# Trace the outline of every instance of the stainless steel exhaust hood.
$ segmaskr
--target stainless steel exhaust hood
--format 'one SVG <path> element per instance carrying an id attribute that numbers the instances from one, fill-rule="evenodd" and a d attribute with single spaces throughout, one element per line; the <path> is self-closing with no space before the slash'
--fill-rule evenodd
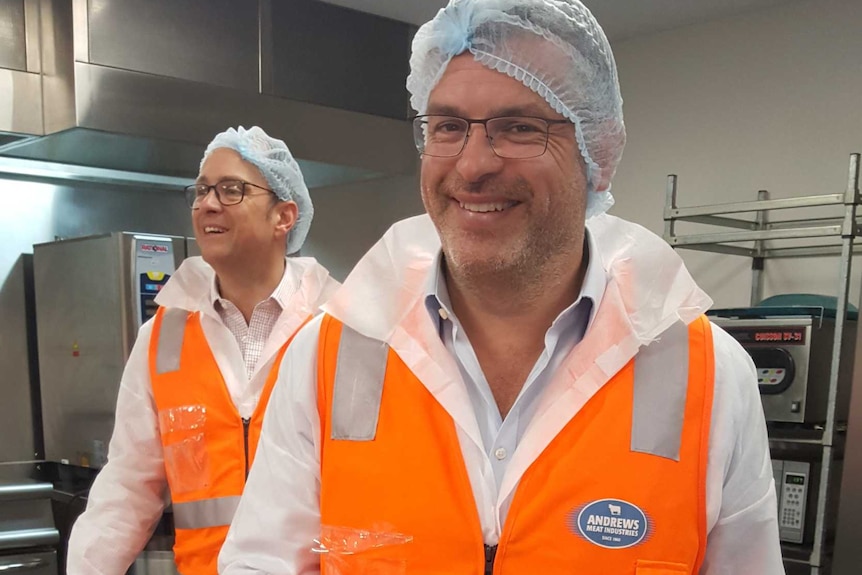
<path id="1" fill-rule="evenodd" d="M 0 156 L 178 177 L 194 177 L 204 145 L 217 133 L 230 125 L 259 125 L 285 140 L 302 164 L 310 187 L 415 172 L 417 162 L 412 146 L 405 86 L 412 26 L 312 0 L 24 0 L 3 0 L 0 7 L 0 39 Z"/>

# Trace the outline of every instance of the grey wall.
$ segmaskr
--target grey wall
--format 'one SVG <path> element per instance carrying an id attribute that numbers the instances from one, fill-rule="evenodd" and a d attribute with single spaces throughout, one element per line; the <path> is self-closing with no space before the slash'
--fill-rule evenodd
<path id="1" fill-rule="evenodd" d="M 358 260 L 383 234 L 394 221 L 425 212 L 420 197 L 418 179 L 414 176 L 403 176 L 353 184 L 314 189 L 312 193 L 315 209 L 314 221 L 302 254 L 313 256 L 327 267 L 335 278 L 342 281 Z"/>
<path id="2" fill-rule="evenodd" d="M 662 216 L 666 176 L 671 172 L 679 175 L 679 206 L 690 206 L 756 199 L 757 189 L 768 189 L 774 199 L 845 191 L 849 154 L 862 151 L 862 114 L 858 97 L 862 89 L 862 13 L 856 0 L 806 0 L 722 20 L 622 42 L 614 46 L 619 69 L 629 141 L 613 187 L 617 203 L 611 212 L 635 221 L 659 233 L 663 230 Z M 695 277 L 720 306 L 748 305 L 751 273 L 748 259 L 680 250 Z M 838 272 L 838 258 L 767 261 L 763 294 L 802 292 L 835 295 Z M 858 302 L 859 264 L 853 272 L 851 301 Z M 793 214 L 796 218 L 831 214 L 809 210 Z"/>

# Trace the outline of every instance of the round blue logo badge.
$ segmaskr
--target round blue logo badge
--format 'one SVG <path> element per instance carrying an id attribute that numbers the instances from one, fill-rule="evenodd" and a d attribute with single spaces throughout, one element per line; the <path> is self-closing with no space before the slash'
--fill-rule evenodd
<path id="1" fill-rule="evenodd" d="M 649 523 L 646 514 L 638 507 L 625 501 L 610 499 L 604 499 L 589 503 L 584 506 L 573 511 L 570 518 L 572 530 L 578 535 L 599 546 L 611 549 L 621 549 L 631 547 L 642 543 L 646 537 L 649 530 Z"/>

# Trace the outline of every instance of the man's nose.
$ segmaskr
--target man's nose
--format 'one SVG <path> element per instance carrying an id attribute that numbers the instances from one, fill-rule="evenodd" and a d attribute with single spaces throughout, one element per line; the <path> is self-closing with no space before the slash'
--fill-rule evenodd
<path id="1" fill-rule="evenodd" d="M 197 200 L 196 207 L 208 211 L 218 210 L 222 208 L 221 204 L 218 199 L 216 191 L 214 187 L 210 187 L 205 195 L 201 197 Z"/>
<path id="2" fill-rule="evenodd" d="M 457 161 L 456 169 L 464 180 L 469 183 L 480 181 L 486 177 L 501 171 L 505 161 L 495 153 L 492 147 L 491 141 L 484 126 L 473 125 L 468 133 L 464 147 Z"/>

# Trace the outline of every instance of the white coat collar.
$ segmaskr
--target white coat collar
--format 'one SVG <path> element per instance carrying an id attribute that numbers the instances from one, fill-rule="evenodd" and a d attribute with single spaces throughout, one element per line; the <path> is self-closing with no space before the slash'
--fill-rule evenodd
<path id="1" fill-rule="evenodd" d="M 286 257 L 285 274 L 289 279 L 283 278 L 278 288 L 272 295 L 284 309 L 292 308 L 301 313 L 314 314 L 321 301 L 321 296 L 332 289 L 335 282 L 330 277 L 328 271 L 313 258 Z M 155 302 L 161 306 L 181 308 L 193 312 L 215 313 L 212 300 L 212 291 L 215 284 L 215 271 L 200 256 L 185 259 L 156 298 Z"/>
<path id="2" fill-rule="evenodd" d="M 609 281 L 614 280 L 620 290 L 619 294 L 639 343 L 646 345 L 679 319 L 688 324 L 710 307 L 713 301 L 696 285 L 680 258 L 661 238 L 638 225 L 603 213 L 586 221 L 596 249 L 590 256 L 599 258 Z M 360 261 L 345 281 L 343 286 L 323 308 L 328 313 L 366 336 L 389 342 L 394 331 L 417 304 L 422 305 L 440 246 L 439 237 L 429 217 L 421 215 L 395 223 Z"/>

